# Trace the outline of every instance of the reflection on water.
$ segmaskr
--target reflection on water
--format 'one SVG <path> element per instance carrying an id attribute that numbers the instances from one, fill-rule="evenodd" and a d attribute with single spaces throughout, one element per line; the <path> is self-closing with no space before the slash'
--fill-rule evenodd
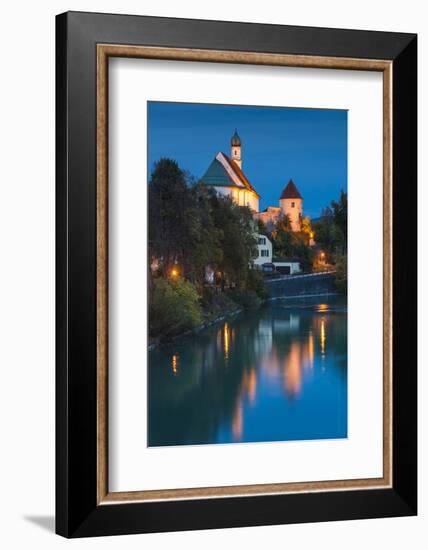
<path id="1" fill-rule="evenodd" d="M 225 321 L 223 330 L 224 338 L 224 358 L 226 363 L 229 357 L 229 349 L 230 333 L 228 325 L 227 321 L 226 323 Z"/>
<path id="2" fill-rule="evenodd" d="M 321 320 L 320 336 L 321 348 L 321 352 L 323 358 L 325 355 L 325 342 L 326 338 L 325 333 L 325 321 L 323 317 Z"/>
<path id="3" fill-rule="evenodd" d="M 336 298 L 324 303 L 278 301 L 259 310 L 248 312 L 167 347 L 149 353 L 149 446 L 216 443 L 270 441 L 331 438 L 347 437 L 347 321 L 346 304 Z"/>
<path id="4" fill-rule="evenodd" d="M 178 366 L 178 355 L 174 354 L 173 353 L 171 360 L 171 366 L 173 374 L 175 375 L 177 374 Z"/>

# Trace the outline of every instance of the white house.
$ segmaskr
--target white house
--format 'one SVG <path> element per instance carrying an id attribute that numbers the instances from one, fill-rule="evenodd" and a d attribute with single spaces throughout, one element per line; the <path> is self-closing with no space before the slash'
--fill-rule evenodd
<path id="1" fill-rule="evenodd" d="M 257 237 L 258 242 L 257 247 L 258 251 L 258 255 L 253 261 L 254 265 L 261 269 L 263 264 L 268 263 L 272 263 L 272 259 L 273 249 L 272 244 L 268 237 L 264 235 L 258 234 Z"/>

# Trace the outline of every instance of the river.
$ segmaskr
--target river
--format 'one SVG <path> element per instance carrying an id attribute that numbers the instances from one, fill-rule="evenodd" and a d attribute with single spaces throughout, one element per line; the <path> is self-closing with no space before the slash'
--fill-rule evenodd
<path id="1" fill-rule="evenodd" d="M 246 311 L 233 318 L 210 327 L 198 334 L 184 337 L 177 343 L 149 352 L 149 376 L 148 393 L 149 405 L 148 446 L 304 440 L 347 437 L 347 314 L 345 298 L 331 297 L 302 301 L 278 300 L 255 310 Z"/>

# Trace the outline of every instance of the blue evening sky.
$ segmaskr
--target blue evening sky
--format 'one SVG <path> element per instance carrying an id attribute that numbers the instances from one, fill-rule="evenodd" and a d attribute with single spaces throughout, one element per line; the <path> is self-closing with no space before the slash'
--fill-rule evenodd
<path id="1" fill-rule="evenodd" d="M 260 211 L 269 206 L 278 206 L 279 196 L 291 177 L 304 199 L 304 214 L 317 217 L 323 207 L 328 205 L 332 199 L 337 199 L 341 189 L 347 190 L 347 112 L 342 110 L 292 108 L 158 102 L 148 102 L 148 164 L 150 173 L 156 161 L 163 157 L 175 159 L 181 168 L 188 171 L 198 179 L 202 176 L 218 152 L 222 151 L 230 156 L 230 139 L 236 127 L 241 138 L 242 146 L 243 171 L 260 195 Z"/>

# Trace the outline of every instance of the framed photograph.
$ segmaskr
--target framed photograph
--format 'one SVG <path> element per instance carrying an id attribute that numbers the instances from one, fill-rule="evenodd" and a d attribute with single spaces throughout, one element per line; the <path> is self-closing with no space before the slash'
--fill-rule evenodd
<path id="1" fill-rule="evenodd" d="M 57 16 L 57 230 L 57 359 L 56 386 L 57 534 L 73 537 L 414 515 L 417 511 L 416 270 L 416 99 L 417 37 L 409 34 L 68 12 Z"/>

